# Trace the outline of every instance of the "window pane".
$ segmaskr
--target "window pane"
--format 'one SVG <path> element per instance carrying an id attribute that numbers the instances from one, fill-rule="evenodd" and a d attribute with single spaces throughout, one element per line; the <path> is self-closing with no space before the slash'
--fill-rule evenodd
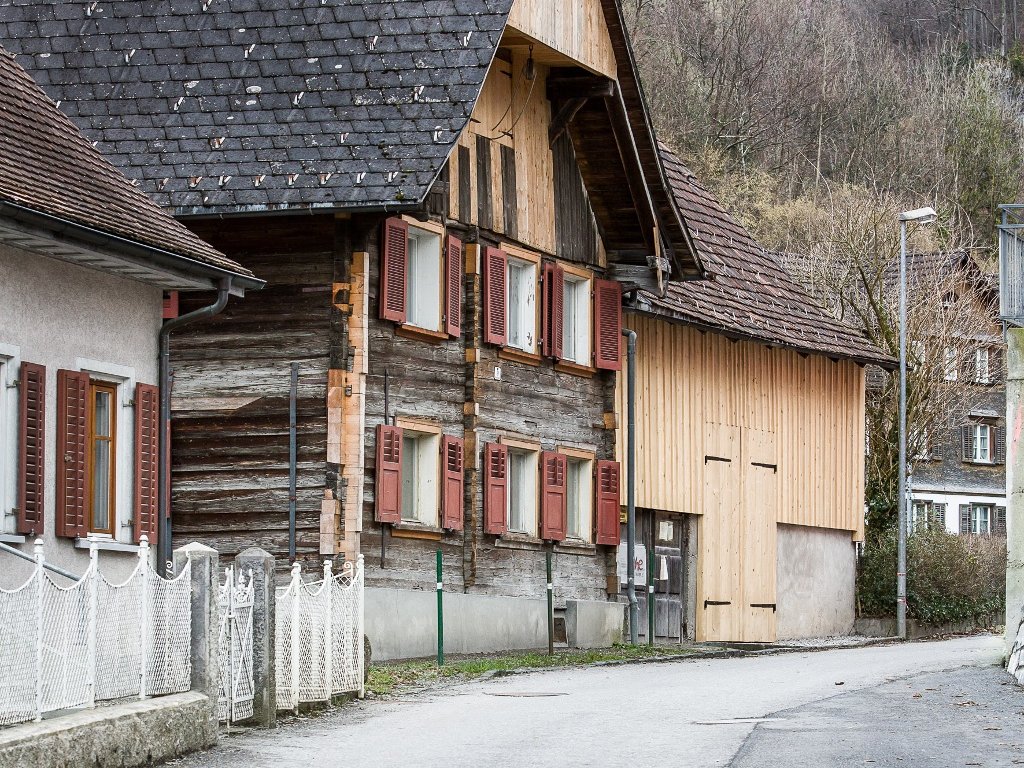
<path id="1" fill-rule="evenodd" d="M 567 484 L 568 536 L 589 542 L 591 533 L 591 468 L 591 462 L 582 460 L 568 460 Z"/>
<path id="2" fill-rule="evenodd" d="M 535 283 L 536 269 L 532 263 L 514 260 L 509 260 L 508 269 L 508 345 L 529 352 L 535 351 L 536 324 Z"/>
<path id="3" fill-rule="evenodd" d="M 536 535 L 537 495 L 536 481 L 538 469 L 536 453 L 509 451 L 509 493 L 508 526 L 511 531 Z"/>
<path id="4" fill-rule="evenodd" d="M 93 441 L 92 470 L 92 529 L 98 531 L 111 531 L 110 518 L 110 453 L 111 443 L 107 440 L 99 439 Z"/>
<path id="5" fill-rule="evenodd" d="M 590 364 L 590 320 L 589 281 L 566 278 L 563 293 L 563 353 L 565 358 L 583 365 Z"/>
<path id="6" fill-rule="evenodd" d="M 417 456 L 418 440 L 412 436 L 403 436 L 402 453 L 402 507 L 401 516 L 402 520 L 414 521 L 417 517 L 417 475 L 418 465 Z"/>
<path id="7" fill-rule="evenodd" d="M 94 434 L 98 437 L 109 437 L 111 434 L 111 427 L 110 422 L 111 418 L 110 395 L 109 391 L 99 390 L 94 391 Z"/>
<path id="8" fill-rule="evenodd" d="M 441 305 L 441 240 L 436 234 L 411 229 L 408 240 L 408 268 L 407 280 L 408 310 L 407 319 L 408 323 L 430 330 L 440 330 Z"/>

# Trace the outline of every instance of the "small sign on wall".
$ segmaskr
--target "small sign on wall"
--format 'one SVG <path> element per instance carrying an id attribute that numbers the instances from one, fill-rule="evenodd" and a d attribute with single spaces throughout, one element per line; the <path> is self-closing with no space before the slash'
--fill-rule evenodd
<path id="1" fill-rule="evenodd" d="M 641 544 L 636 544 L 634 550 L 634 578 L 635 584 L 640 585 L 646 584 L 647 578 L 647 553 L 646 546 Z M 617 547 L 617 570 L 620 584 L 624 585 L 628 582 L 627 569 L 627 548 L 624 542 Z"/>

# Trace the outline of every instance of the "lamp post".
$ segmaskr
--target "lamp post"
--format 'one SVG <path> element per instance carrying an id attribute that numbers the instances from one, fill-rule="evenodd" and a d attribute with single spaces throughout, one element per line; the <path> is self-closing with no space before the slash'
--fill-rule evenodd
<path id="1" fill-rule="evenodd" d="M 898 217 L 900 225 L 899 302 L 899 425 L 898 530 L 897 597 L 897 634 L 902 640 L 907 638 L 906 621 L 907 596 L 906 579 L 908 502 L 907 493 L 907 284 L 906 252 L 908 222 L 915 221 L 925 225 L 936 221 L 936 213 L 931 207 L 901 212 Z"/>

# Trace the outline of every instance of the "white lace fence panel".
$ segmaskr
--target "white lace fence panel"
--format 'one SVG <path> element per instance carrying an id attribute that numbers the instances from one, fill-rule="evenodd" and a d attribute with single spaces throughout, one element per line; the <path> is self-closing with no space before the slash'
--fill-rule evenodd
<path id="1" fill-rule="evenodd" d="M 139 561 L 131 576 L 121 585 L 110 584 L 99 572 L 97 546 L 90 546 L 90 564 L 83 576 L 69 586 L 58 585 L 47 575 L 41 540 L 35 541 L 35 573 L 20 589 L 0 591 L 0 726 L 41 718 L 45 712 L 91 706 L 97 701 L 137 696 L 142 697 L 189 690 L 191 675 L 190 646 L 191 639 L 190 564 L 174 579 L 164 580 L 149 565 L 149 546 L 144 536 L 139 552 Z"/>
<path id="2" fill-rule="evenodd" d="M 303 582 L 300 563 L 293 565 L 289 585 L 277 590 L 275 638 L 276 664 L 276 705 L 279 710 L 296 709 L 300 703 L 329 701 L 332 695 L 349 692 L 363 693 L 364 667 L 363 629 L 364 625 L 364 596 L 363 559 L 361 555 L 356 565 L 347 562 L 340 574 L 333 574 L 330 561 L 325 562 L 322 579 L 309 583 Z"/>
<path id="3" fill-rule="evenodd" d="M 219 592 L 220 618 L 219 655 L 220 663 L 220 694 L 218 700 L 218 717 L 220 721 L 237 722 L 251 718 L 254 713 L 253 628 L 254 596 L 254 584 L 252 571 L 236 575 L 235 565 L 225 568 L 225 580 Z"/>

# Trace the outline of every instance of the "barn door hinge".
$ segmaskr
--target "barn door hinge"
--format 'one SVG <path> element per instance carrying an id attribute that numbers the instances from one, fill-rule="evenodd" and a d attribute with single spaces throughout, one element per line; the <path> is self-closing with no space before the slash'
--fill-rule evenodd
<path id="1" fill-rule="evenodd" d="M 777 609 L 776 603 L 753 603 L 749 605 L 752 608 L 771 608 L 774 614 Z"/>
<path id="2" fill-rule="evenodd" d="M 716 462 L 731 463 L 732 460 L 728 458 L 720 457 L 709 455 L 705 455 L 704 459 L 706 465 L 710 462 Z"/>
<path id="3" fill-rule="evenodd" d="M 764 468 L 771 469 L 773 473 L 777 473 L 777 464 L 772 464 L 760 462 L 751 462 L 752 466 Z"/>
<path id="4" fill-rule="evenodd" d="M 730 601 L 705 600 L 704 603 L 704 607 L 705 611 L 709 606 L 720 606 L 731 605 Z"/>

